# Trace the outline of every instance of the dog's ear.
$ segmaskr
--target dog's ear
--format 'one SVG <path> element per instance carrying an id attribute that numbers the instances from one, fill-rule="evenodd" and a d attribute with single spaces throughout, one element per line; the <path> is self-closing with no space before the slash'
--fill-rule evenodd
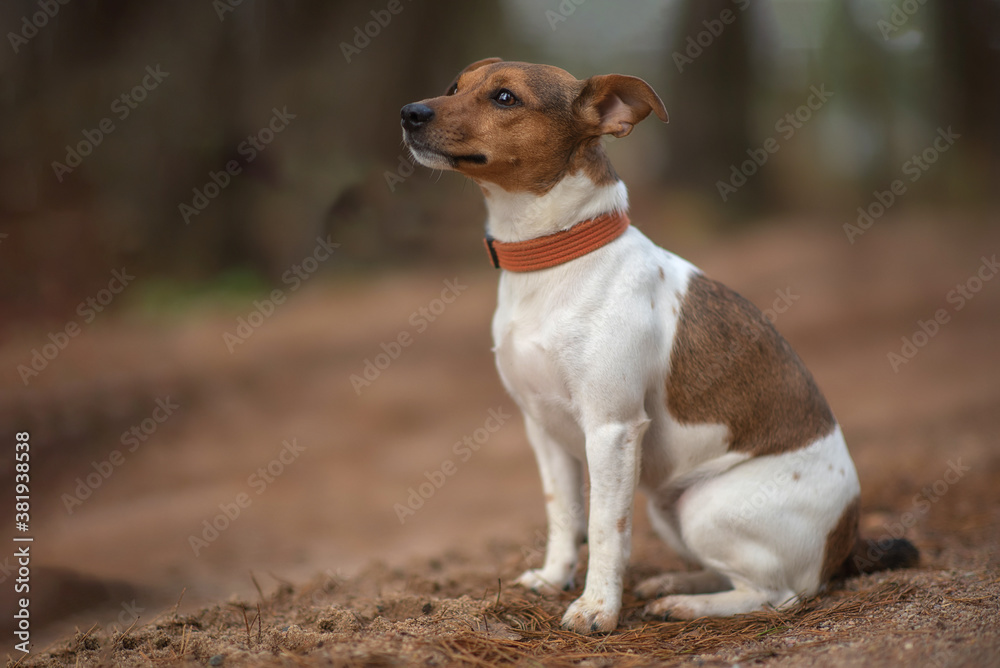
<path id="1" fill-rule="evenodd" d="M 668 122 L 668 115 L 660 98 L 646 82 L 639 78 L 625 75 L 610 74 L 594 76 L 586 80 L 574 106 L 577 115 L 598 135 L 609 134 L 619 137 L 627 136 L 632 130 L 633 126 L 644 119 L 652 111 L 664 122 Z"/>
<path id="2" fill-rule="evenodd" d="M 446 91 L 446 95 L 452 94 L 457 84 L 459 78 L 463 75 L 486 65 L 498 62 L 502 62 L 502 59 L 498 57 L 492 57 L 473 62 L 462 70 L 449 85 Z"/>

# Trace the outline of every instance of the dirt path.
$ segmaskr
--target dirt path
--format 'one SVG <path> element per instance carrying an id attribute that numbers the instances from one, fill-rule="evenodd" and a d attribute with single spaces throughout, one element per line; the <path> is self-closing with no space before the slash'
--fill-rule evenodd
<path id="1" fill-rule="evenodd" d="M 809 365 L 842 423 L 862 478 L 863 526 L 876 537 L 903 528 L 924 554 L 921 569 L 852 579 L 799 609 L 710 622 L 653 624 L 639 616 L 640 604 L 631 600 L 618 634 L 589 640 L 559 632 L 556 621 L 571 597 L 549 601 L 506 586 L 534 558 L 544 522 L 540 486 L 520 421 L 493 370 L 488 330 L 496 278 L 478 269 L 303 288 L 229 354 L 223 337 L 254 304 L 149 320 L 122 314 L 99 319 L 25 389 L 11 372 L 0 381 L 0 421 L 6 433 L 29 428 L 36 453 L 32 607 L 36 655 L 19 665 L 144 665 L 167 662 L 220 665 L 333 665 L 405 662 L 541 661 L 547 664 L 600 654 L 617 665 L 700 660 L 707 666 L 766 659 L 769 665 L 1000 665 L 1000 410 L 1000 279 L 959 301 L 952 291 L 971 282 L 983 261 L 1000 251 L 1000 232 L 986 229 L 960 240 L 943 228 L 911 223 L 884 226 L 849 246 L 841 234 L 774 228 L 719 245 L 676 248 L 761 306 L 782 309 L 775 322 Z M 681 566 L 653 537 L 640 510 L 630 579 Z M 46 330 L 12 331 L 0 349 L 0 366 L 12 370 L 45 340 Z M 895 372 L 887 353 L 904 353 L 902 340 L 942 310 L 948 320 Z M 14 609 L 9 577 L 4 575 L 0 607 Z"/>

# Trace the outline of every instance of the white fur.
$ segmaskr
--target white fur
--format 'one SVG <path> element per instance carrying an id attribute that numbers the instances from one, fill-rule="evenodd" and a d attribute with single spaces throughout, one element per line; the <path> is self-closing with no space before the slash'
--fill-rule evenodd
<path id="1" fill-rule="evenodd" d="M 675 502 L 675 512 L 685 546 L 703 567 L 721 576 L 733 586 L 733 591 L 691 596 L 669 596 L 650 605 L 648 611 L 683 618 L 729 615 L 752 610 L 768 604 L 776 607 L 797 601 L 800 596 L 814 594 L 822 584 L 820 577 L 827 534 L 835 526 L 844 508 L 860 493 L 855 470 L 839 427 L 803 449 L 779 455 L 756 457 L 687 488 Z"/>
<path id="2" fill-rule="evenodd" d="M 546 235 L 570 228 L 577 223 L 613 211 L 625 211 L 628 206 L 627 188 L 621 180 L 612 186 L 596 188 L 590 178 L 580 172 L 563 178 L 546 195 L 538 196 L 525 192 L 511 193 L 498 186 L 485 182 L 479 183 L 486 195 L 489 214 L 487 222 L 487 232 L 501 242 L 521 241 Z"/>
<path id="3" fill-rule="evenodd" d="M 444 156 L 428 149 L 419 147 L 407 142 L 407 146 L 416 161 L 421 164 L 431 169 L 444 170 L 452 169 L 452 165 L 450 160 Z M 403 134 L 405 142 L 407 138 L 405 130 Z"/>
<path id="4" fill-rule="evenodd" d="M 618 240 L 573 261 L 541 271 L 501 274 L 493 331 L 497 365 L 502 381 L 521 409 L 541 473 L 549 522 L 548 547 L 543 568 L 522 574 L 519 583 L 538 589 L 571 585 L 585 525 L 590 547 L 586 587 L 564 616 L 563 626 L 582 632 L 614 629 L 620 613 L 623 577 L 630 551 L 632 503 L 638 488 L 649 496 L 653 526 L 683 556 L 703 565 L 705 573 L 655 582 L 657 592 L 696 592 L 732 584 L 731 592 L 668 597 L 651 604 L 650 611 L 684 617 L 733 614 L 780 603 L 817 591 L 825 538 L 857 490 L 857 477 L 839 429 L 800 451 L 763 458 L 728 452 L 728 428 L 723 424 L 679 425 L 666 410 L 665 389 L 678 315 L 694 266 L 654 244 L 632 226 Z M 517 241 L 550 234 L 606 212 L 627 207 L 627 193 L 622 182 L 598 188 L 582 173 L 566 177 L 544 196 L 508 192 L 486 183 L 489 234 L 502 241 Z M 586 521 L 582 501 L 582 463 L 587 462 L 590 475 L 590 515 Z M 783 525 L 795 527 L 793 543 L 778 540 Z"/>

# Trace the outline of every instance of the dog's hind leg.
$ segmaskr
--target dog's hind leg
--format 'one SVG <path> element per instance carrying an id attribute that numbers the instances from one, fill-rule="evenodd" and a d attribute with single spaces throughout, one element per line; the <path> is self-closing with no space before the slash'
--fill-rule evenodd
<path id="1" fill-rule="evenodd" d="M 694 594 L 713 593 L 731 589 L 732 585 L 729 579 L 716 571 L 705 569 L 697 571 L 689 572 L 667 573 L 644 580 L 635 589 L 636 596 L 640 598 L 650 598 L 672 594 Z"/>
<path id="2" fill-rule="evenodd" d="M 780 607 L 798 602 L 798 596 L 790 590 L 765 590 L 739 585 L 734 589 L 715 593 L 691 595 L 676 595 L 660 598 L 647 605 L 645 614 L 680 620 L 689 620 L 701 617 L 720 617 L 750 612 L 761 609 L 766 606 Z"/>

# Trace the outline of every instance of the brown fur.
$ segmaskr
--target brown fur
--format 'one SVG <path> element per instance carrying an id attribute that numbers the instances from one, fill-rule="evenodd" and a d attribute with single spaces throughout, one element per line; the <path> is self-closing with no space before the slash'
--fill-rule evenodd
<path id="1" fill-rule="evenodd" d="M 754 305 L 717 281 L 695 274 L 691 279 L 682 306 L 670 359 L 670 374 L 667 381 L 667 407 L 673 418 L 684 424 L 719 423 L 729 426 L 730 451 L 745 452 L 755 456 L 775 454 L 799 449 L 832 432 L 835 427 L 833 415 L 809 372 L 789 345 Z"/>
<path id="2" fill-rule="evenodd" d="M 453 82 L 446 95 L 421 101 L 435 112 L 434 120 L 409 138 L 412 143 L 450 158 L 454 169 L 479 182 L 490 182 L 512 192 L 522 191 L 540 195 L 547 192 L 566 175 L 583 171 L 597 186 L 616 182 L 618 178 L 599 141 L 603 134 L 627 135 L 633 126 L 652 111 L 666 121 L 666 110 L 652 89 L 639 78 L 608 74 L 582 81 L 553 66 L 485 59 L 469 65 Z M 511 107 L 501 107 L 492 98 L 502 88 L 514 93 L 519 102 Z"/>
<path id="3" fill-rule="evenodd" d="M 858 538 L 858 527 L 860 512 L 859 498 L 855 497 L 845 508 L 837 523 L 827 536 L 821 573 L 821 582 L 827 582 L 838 573 L 851 552 Z"/>

